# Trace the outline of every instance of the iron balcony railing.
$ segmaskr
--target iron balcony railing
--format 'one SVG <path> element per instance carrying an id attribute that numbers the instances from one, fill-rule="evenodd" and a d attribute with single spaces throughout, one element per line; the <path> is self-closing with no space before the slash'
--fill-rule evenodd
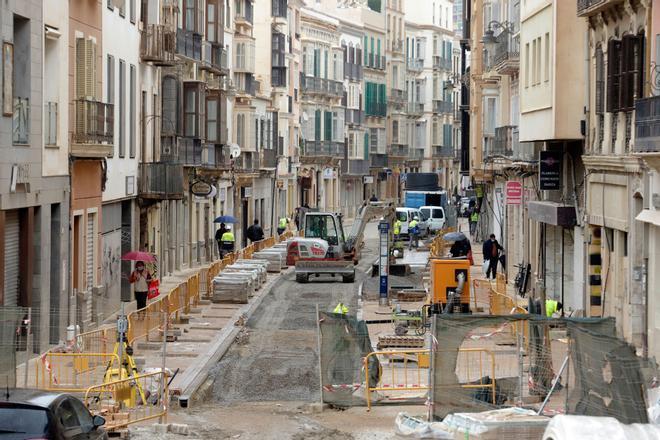
<path id="1" fill-rule="evenodd" d="M 407 99 L 406 91 L 397 89 L 396 88 L 392 88 L 391 90 L 390 88 L 390 101 L 394 102 L 399 103 L 405 102 Z"/>
<path id="2" fill-rule="evenodd" d="M 73 142 L 77 144 L 112 144 L 114 135 L 114 108 L 113 104 L 105 103 L 89 99 L 79 99 L 74 102 L 75 110 L 75 120 L 73 136 Z"/>
<path id="3" fill-rule="evenodd" d="M 635 138 L 633 151 L 641 153 L 660 152 L 660 95 L 647 98 L 639 99 L 635 103 Z"/>
<path id="4" fill-rule="evenodd" d="M 28 98 L 14 97 L 13 114 L 13 119 L 12 128 L 13 134 L 12 139 L 14 144 L 29 144 L 30 120 L 30 107 Z"/>
<path id="5" fill-rule="evenodd" d="M 408 102 L 407 105 L 407 109 L 408 113 L 413 114 L 419 114 L 424 112 L 424 104 L 419 102 Z"/>
<path id="6" fill-rule="evenodd" d="M 225 48 L 218 44 L 205 41 L 202 44 L 202 61 L 200 68 L 218 73 L 228 70 L 227 55 Z"/>
<path id="7" fill-rule="evenodd" d="M 517 130 L 517 126 L 503 126 L 495 128 L 495 135 L 489 156 L 496 156 L 511 157 L 513 153 L 514 135 L 513 137 L 514 130 Z"/>
<path id="8" fill-rule="evenodd" d="M 138 187 L 140 197 L 166 200 L 173 199 L 181 199 L 184 195 L 184 170 L 181 164 L 162 162 L 154 162 L 152 163 L 141 163 L 139 166 L 139 178 Z"/>
<path id="9" fill-rule="evenodd" d="M 141 33 L 140 55 L 143 62 L 151 62 L 157 65 L 173 65 L 175 61 L 176 41 L 176 36 L 174 32 L 163 25 L 155 24 L 149 24 Z"/>
<path id="10" fill-rule="evenodd" d="M 424 157 L 424 149 L 425 148 L 417 146 L 419 147 L 412 148 L 410 151 L 409 158 L 415 160 L 423 159 Z"/>
<path id="11" fill-rule="evenodd" d="M 202 55 L 202 35 L 193 32 L 181 29 L 178 29 L 176 35 L 176 52 L 177 54 L 194 60 L 201 61 Z"/>
<path id="12" fill-rule="evenodd" d="M 361 81 L 363 78 L 363 66 L 358 64 L 345 62 L 344 65 L 344 78 L 354 81 Z"/>
<path id="13" fill-rule="evenodd" d="M 261 164 L 262 168 L 275 168 L 277 165 L 277 150 L 273 148 L 271 149 L 266 149 L 262 150 L 262 159 Z"/>
<path id="14" fill-rule="evenodd" d="M 364 114 L 362 110 L 356 109 L 351 109 L 347 108 L 345 112 L 345 124 L 352 125 L 361 125 L 364 121 Z"/>
<path id="15" fill-rule="evenodd" d="M 423 70 L 423 59 L 415 58 L 408 58 L 407 61 L 407 66 L 408 70 L 419 71 Z"/>
<path id="16" fill-rule="evenodd" d="M 229 151 L 218 144 L 203 144 L 201 140 L 193 138 L 183 137 L 163 136 L 161 139 L 161 161 L 166 163 L 179 164 L 185 166 L 211 168 L 228 168 L 230 165 Z"/>
<path id="17" fill-rule="evenodd" d="M 445 58 L 441 56 L 433 56 L 433 68 L 436 69 L 440 69 L 450 71 L 452 68 L 452 62 L 451 58 Z"/>
<path id="18" fill-rule="evenodd" d="M 404 43 L 402 39 L 397 39 L 392 41 L 392 51 L 395 52 L 403 52 L 404 47 Z"/>
<path id="19" fill-rule="evenodd" d="M 365 112 L 366 116 L 381 117 L 385 117 L 387 114 L 387 104 L 385 103 L 371 102 L 367 102 L 365 107 Z"/>
<path id="20" fill-rule="evenodd" d="M 260 160 L 259 156 L 257 152 L 243 152 L 239 157 L 234 160 L 233 165 L 233 169 L 239 172 L 246 173 L 255 173 L 259 171 L 260 167 Z"/>
<path id="21" fill-rule="evenodd" d="M 455 153 L 455 149 L 451 146 L 433 146 L 432 149 L 432 156 L 435 158 L 451 158 L 453 157 Z"/>
<path id="22" fill-rule="evenodd" d="M 454 108 L 453 103 L 452 101 L 437 100 L 433 100 L 433 113 L 448 114 L 453 113 Z"/>
<path id="23" fill-rule="evenodd" d="M 577 16 L 584 16 L 595 11 L 592 10 L 593 7 L 598 6 L 605 3 L 611 0 L 577 0 Z"/>
<path id="24" fill-rule="evenodd" d="M 327 156 L 339 158 L 344 158 L 345 143 L 339 142 L 320 140 L 312 140 L 310 141 L 305 141 L 304 148 L 301 156 Z"/>
<path id="25" fill-rule="evenodd" d="M 388 167 L 388 158 L 387 154 L 370 153 L 369 157 L 370 161 L 370 166 L 376 168 Z"/>
<path id="26" fill-rule="evenodd" d="M 385 70 L 386 66 L 386 61 L 385 56 L 380 56 L 376 54 L 368 54 L 367 58 L 367 62 L 365 66 L 374 69 L 381 70 Z"/>
<path id="27" fill-rule="evenodd" d="M 500 35 L 501 41 L 496 44 L 492 60 L 493 65 L 490 67 L 495 67 L 508 61 L 518 62 L 520 55 L 520 44 L 518 38 L 508 38 L 504 35 Z"/>
<path id="28" fill-rule="evenodd" d="M 49 146 L 53 146 L 57 145 L 58 125 L 59 118 L 58 109 L 58 102 L 46 102 L 44 105 L 44 144 Z"/>
<path id="29" fill-rule="evenodd" d="M 406 145 L 396 144 L 392 144 L 389 148 L 388 154 L 392 157 L 408 157 L 410 151 L 408 146 Z"/>
<path id="30" fill-rule="evenodd" d="M 256 96 L 256 92 L 258 84 L 258 81 L 255 80 L 253 74 L 240 74 L 245 76 L 243 80 L 238 81 L 235 85 L 237 94 Z"/>
<path id="31" fill-rule="evenodd" d="M 320 94 L 338 97 L 343 97 L 344 93 L 344 87 L 342 82 L 322 78 L 311 76 L 307 76 L 303 73 L 300 74 L 300 85 L 303 93 L 314 94 Z"/>
<path id="32" fill-rule="evenodd" d="M 369 174 L 369 161 L 362 159 L 344 159 L 342 163 L 341 169 L 342 175 L 365 175 Z"/>

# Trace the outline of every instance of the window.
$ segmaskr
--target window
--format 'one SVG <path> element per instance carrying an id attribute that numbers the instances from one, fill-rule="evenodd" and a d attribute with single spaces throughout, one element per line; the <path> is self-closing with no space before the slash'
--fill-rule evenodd
<path id="1" fill-rule="evenodd" d="M 607 99 L 606 106 L 607 112 L 617 112 L 620 108 L 620 92 L 621 58 L 621 41 L 617 40 L 610 40 L 608 43 L 608 50 L 607 55 L 608 59 L 607 84 Z"/>
<path id="2" fill-rule="evenodd" d="M 136 66 L 130 64 L 129 91 L 129 158 L 135 158 L 136 154 Z"/>
<path id="3" fill-rule="evenodd" d="M 114 93 L 115 95 L 114 86 L 115 73 L 114 62 L 114 56 L 108 54 L 107 58 L 107 62 L 106 66 L 107 72 L 106 77 L 107 75 L 106 84 L 107 88 L 106 93 L 107 94 L 106 99 L 108 103 L 114 103 Z"/>
<path id="4" fill-rule="evenodd" d="M 225 0 L 225 27 L 228 29 L 232 28 L 231 27 L 232 19 L 230 3 L 230 0 Z"/>
<path id="5" fill-rule="evenodd" d="M 207 0 L 206 29 L 206 40 L 213 43 L 217 43 L 222 41 L 220 32 L 222 32 L 219 28 L 219 24 L 221 21 L 221 11 L 219 6 L 217 2 L 219 0 Z"/>
<path id="6" fill-rule="evenodd" d="M 272 16 L 275 17 L 279 17 L 286 18 L 287 14 L 287 0 L 272 0 Z"/>
<path id="7" fill-rule="evenodd" d="M 393 119 L 392 124 L 392 142 L 398 144 L 399 140 L 399 121 Z"/>
<path id="8" fill-rule="evenodd" d="M 218 143 L 218 116 L 218 112 L 219 102 L 218 98 L 207 98 L 206 105 L 206 138 L 207 142 L 212 143 Z"/>
<path id="9" fill-rule="evenodd" d="M 604 104 L 605 100 L 604 93 L 604 88 L 605 84 L 604 77 L 604 57 L 602 47 L 601 45 L 597 45 L 595 52 L 595 87 L 596 91 L 595 100 L 595 110 L 596 114 L 603 114 L 604 110 Z"/>
<path id="10" fill-rule="evenodd" d="M 236 121 L 236 141 L 238 145 L 242 148 L 246 148 L 245 139 L 245 126 L 246 114 L 237 114 Z"/>
<path id="11" fill-rule="evenodd" d="M 544 76 L 545 82 L 549 82 L 550 78 L 550 64 L 551 60 L 550 51 L 550 40 L 549 33 L 545 33 L 545 54 L 544 63 L 545 61 L 544 70 Z"/>
<path id="12" fill-rule="evenodd" d="M 179 84 L 175 77 L 171 76 L 164 76 L 162 83 L 162 115 L 161 132 L 162 134 L 172 136 L 178 133 L 178 129 L 179 125 L 178 121 L 179 107 Z"/>
<path id="13" fill-rule="evenodd" d="M 193 138 L 197 138 L 201 137 L 202 131 L 200 128 L 201 122 L 204 118 L 201 104 L 204 100 L 202 91 L 203 83 L 192 82 L 184 84 L 184 136 Z"/>
<path id="14" fill-rule="evenodd" d="M 129 4 L 130 9 L 129 13 L 130 17 L 130 22 L 134 24 L 135 24 L 136 20 L 136 0 L 130 0 L 130 6 Z"/>
<path id="15" fill-rule="evenodd" d="M 126 76 L 125 61 L 120 59 L 119 62 L 119 140 L 118 145 L 120 158 L 125 158 L 125 130 L 126 114 L 125 110 L 126 102 L 125 104 L 126 96 Z"/>
<path id="16" fill-rule="evenodd" d="M 531 73 L 529 68 L 530 66 L 530 44 L 526 42 L 525 49 L 525 70 L 524 74 L 525 78 L 525 88 L 529 87 L 530 80 L 530 73 Z"/>

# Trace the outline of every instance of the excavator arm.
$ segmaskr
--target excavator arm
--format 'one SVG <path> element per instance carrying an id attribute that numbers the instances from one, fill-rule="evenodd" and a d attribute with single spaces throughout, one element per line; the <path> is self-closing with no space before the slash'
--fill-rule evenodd
<path id="1" fill-rule="evenodd" d="M 359 209 L 356 217 L 346 241 L 346 252 L 350 253 L 357 254 L 363 243 L 364 233 L 367 224 L 372 220 L 381 218 L 392 226 L 396 215 L 396 210 L 393 204 L 380 202 L 365 202 Z"/>

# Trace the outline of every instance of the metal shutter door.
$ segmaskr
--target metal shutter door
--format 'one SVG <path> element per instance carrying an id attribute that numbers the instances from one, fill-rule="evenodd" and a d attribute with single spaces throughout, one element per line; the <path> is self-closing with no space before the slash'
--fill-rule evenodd
<path id="1" fill-rule="evenodd" d="M 17 306 L 19 285 L 19 220 L 18 211 L 6 211 L 5 222 L 5 237 L 4 278 L 4 306 Z"/>
<path id="2" fill-rule="evenodd" d="M 94 228 L 95 214 L 91 213 L 88 213 L 87 220 L 86 248 L 86 284 L 87 290 L 91 290 L 93 286 L 93 282 L 94 278 L 93 276 L 94 270 Z"/>

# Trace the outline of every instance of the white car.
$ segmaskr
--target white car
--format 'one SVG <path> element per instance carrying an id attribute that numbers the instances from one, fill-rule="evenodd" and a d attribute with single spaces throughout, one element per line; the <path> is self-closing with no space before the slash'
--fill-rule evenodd
<path id="1" fill-rule="evenodd" d="M 439 206 L 421 206 L 420 210 L 425 218 L 428 225 L 428 229 L 433 233 L 442 229 L 446 222 L 446 217 L 445 212 L 443 208 Z"/>
<path id="2" fill-rule="evenodd" d="M 413 208 L 399 207 L 401 208 L 396 208 L 396 215 L 397 219 L 401 221 L 402 224 L 400 234 L 404 236 L 408 236 L 408 226 L 409 222 L 413 220 L 414 216 L 418 218 L 418 225 L 420 232 L 420 237 L 424 237 L 428 236 L 429 232 L 429 226 L 425 216 L 419 209 Z"/>

